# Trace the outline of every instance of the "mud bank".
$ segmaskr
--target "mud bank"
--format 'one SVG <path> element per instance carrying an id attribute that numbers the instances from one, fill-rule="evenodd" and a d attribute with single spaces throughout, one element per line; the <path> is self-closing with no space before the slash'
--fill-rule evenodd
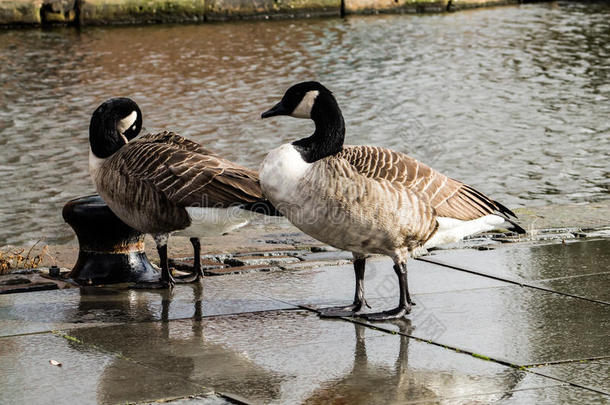
<path id="1" fill-rule="evenodd" d="M 524 3 L 522 0 L 2 0 L 0 4 L 0 26 L 86 25 L 170 23 L 216 21 L 246 19 L 262 19 L 337 16 L 352 14 L 393 13 L 419 13 L 452 11 L 471 8 Z"/>

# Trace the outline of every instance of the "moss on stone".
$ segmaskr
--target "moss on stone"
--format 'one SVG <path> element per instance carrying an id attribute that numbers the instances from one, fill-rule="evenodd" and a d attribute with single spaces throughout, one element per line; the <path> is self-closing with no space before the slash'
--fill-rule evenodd
<path id="1" fill-rule="evenodd" d="M 40 10 L 42 6 L 42 0 L 28 1 L 18 1 L 4 0 L 0 2 L 0 25 L 25 24 L 41 24 L 41 19 Z"/>
<path id="2" fill-rule="evenodd" d="M 80 21 L 82 25 L 93 24 L 130 23 L 167 22 L 201 21 L 204 19 L 205 9 L 205 0 L 85 0 L 81 3 L 80 10 Z"/>
<path id="3" fill-rule="evenodd" d="M 70 23 L 75 21 L 76 14 L 74 10 L 70 10 L 66 12 L 54 12 L 48 11 L 44 12 L 44 21 L 47 23 L 61 23 L 65 24 Z"/>
<path id="4" fill-rule="evenodd" d="M 340 15 L 341 11 L 341 0 L 207 0 L 206 17 L 211 20 L 220 20 L 246 18 L 253 18 L 277 15 L 288 16 L 305 16 Z"/>
<path id="5" fill-rule="evenodd" d="M 472 353 L 472 356 L 476 358 L 488 361 L 491 361 L 491 359 L 487 356 L 476 353 Z"/>
<path id="6" fill-rule="evenodd" d="M 446 10 L 449 0 L 345 0 L 345 12 L 348 14 L 361 14 L 383 12 L 441 12 Z"/>
<path id="7" fill-rule="evenodd" d="M 75 337 L 62 332 L 62 331 L 53 330 L 52 333 L 69 341 L 72 342 L 80 344 L 83 344 L 83 342 L 79 339 Z"/>

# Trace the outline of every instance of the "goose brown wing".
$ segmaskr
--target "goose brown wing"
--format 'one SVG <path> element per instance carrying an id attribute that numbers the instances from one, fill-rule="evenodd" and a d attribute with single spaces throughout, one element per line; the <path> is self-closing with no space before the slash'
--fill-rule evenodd
<path id="1" fill-rule="evenodd" d="M 125 176 L 138 179 L 164 195 L 175 205 L 186 207 L 190 206 L 205 207 L 227 207 L 232 205 L 252 203 L 263 200 L 256 172 L 221 158 L 195 143 L 172 133 L 163 133 L 155 135 L 147 135 L 129 143 L 112 157 L 112 164 Z"/>
<path id="2" fill-rule="evenodd" d="M 454 218 L 462 220 L 470 220 L 491 214 L 499 214 L 507 218 L 511 216 L 516 218 L 515 214 L 503 205 L 489 198 L 475 189 L 461 182 L 450 178 L 409 156 L 386 148 L 370 146 L 347 146 L 337 156 L 350 162 L 356 169 L 361 174 L 371 178 L 384 179 L 394 183 L 398 183 L 418 193 L 427 197 L 438 216 Z"/>
<path id="3" fill-rule="evenodd" d="M 215 153 L 205 148 L 198 143 L 190 140 L 170 131 L 166 131 L 156 134 L 147 134 L 137 139 L 147 143 L 171 145 L 176 148 L 181 150 L 188 151 L 210 156 L 217 156 Z"/>

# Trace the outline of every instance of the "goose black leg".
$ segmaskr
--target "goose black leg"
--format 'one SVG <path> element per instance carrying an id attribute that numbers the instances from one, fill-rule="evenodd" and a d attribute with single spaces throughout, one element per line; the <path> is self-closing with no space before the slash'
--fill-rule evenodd
<path id="1" fill-rule="evenodd" d="M 398 277 L 400 293 L 399 304 L 397 307 L 391 310 L 374 313 L 361 314 L 360 316 L 370 321 L 382 321 L 401 318 L 410 313 L 413 303 L 411 300 L 408 289 L 406 260 L 394 265 L 394 270 Z"/>
<path id="2" fill-rule="evenodd" d="M 364 305 L 368 306 L 364 297 L 364 284 L 365 264 L 366 258 L 355 254 L 355 258 L 353 263 L 356 280 L 355 294 L 353 304 L 347 306 L 343 306 L 324 308 L 318 310 L 321 317 L 347 317 L 352 316 L 363 308 Z"/>
<path id="3" fill-rule="evenodd" d="M 195 237 L 191 237 L 190 241 L 193 247 L 194 255 L 193 273 L 181 277 L 177 277 L 177 282 L 182 283 L 201 282 L 204 275 L 201 265 L 201 248 L 200 239 Z"/>
<path id="4" fill-rule="evenodd" d="M 162 245 L 158 245 L 157 248 L 160 260 L 161 268 L 162 272 L 161 273 L 161 280 L 160 280 L 162 287 L 171 288 L 175 285 L 175 281 L 169 269 L 168 259 L 167 252 L 167 244 Z"/>
<path id="5" fill-rule="evenodd" d="M 193 246 L 194 254 L 194 268 L 193 270 L 196 275 L 196 280 L 199 281 L 204 277 L 203 272 L 201 264 L 201 246 L 199 238 L 189 238 Z"/>

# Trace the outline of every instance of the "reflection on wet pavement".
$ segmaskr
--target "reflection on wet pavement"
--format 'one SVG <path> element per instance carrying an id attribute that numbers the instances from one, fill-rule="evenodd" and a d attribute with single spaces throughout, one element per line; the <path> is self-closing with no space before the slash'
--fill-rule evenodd
<path id="1" fill-rule="evenodd" d="M 25 404 L 76 403 L 80 404 L 103 403 L 111 403 L 147 400 L 206 392 L 205 388 L 185 380 L 172 379 L 171 375 L 161 370 L 155 370 L 121 357 L 114 353 L 108 353 L 92 348 L 87 348 L 74 339 L 67 339 L 51 334 L 9 337 L 2 339 L 0 381 L 0 404 Z M 50 365 L 49 360 L 55 360 L 61 363 L 61 367 Z M 108 391 L 104 390 L 104 385 L 113 388 Z"/>
<path id="2" fill-rule="evenodd" d="M 501 279 L 509 280 L 521 284 L 541 287 L 568 295 L 573 295 L 595 301 L 610 303 L 610 291 L 608 287 L 610 279 L 610 248 L 607 239 L 593 239 L 584 243 L 577 241 L 557 242 L 533 245 L 513 244 L 506 248 L 483 251 L 467 250 L 442 251 L 438 256 L 421 259 L 428 262 L 447 263 L 454 267 Z"/>
<path id="3" fill-rule="evenodd" d="M 297 305 L 322 306 L 350 301 L 353 273 L 350 266 L 330 266 L 279 272 L 238 274 L 205 278 L 203 286 L 179 286 L 172 292 L 130 291 L 121 286 L 103 289 L 61 290 L 0 296 L 0 403 L 116 403 L 166 400 L 176 403 L 224 404 L 236 397 L 247 403 L 368 404 L 437 403 L 449 404 L 596 403 L 610 402 L 610 348 L 606 342 L 610 325 L 610 305 L 509 283 L 420 261 L 409 261 L 409 274 L 417 305 L 405 321 L 371 325 L 357 321 L 320 319 L 314 312 L 301 309 Z M 582 294 L 600 291 L 610 270 L 603 265 L 610 240 L 583 240 L 569 244 L 526 244 L 502 246 L 492 251 L 442 251 L 433 256 L 446 262 L 531 281 L 579 280 Z M 374 258 L 368 261 L 366 294 L 374 310 L 392 306 L 397 298 L 390 261 Z M 60 362 L 62 367 L 49 364 L 50 359 Z M 588 255 L 598 254 L 597 262 Z"/>
<path id="4" fill-rule="evenodd" d="M 413 335 L 425 339 L 432 339 L 447 345 L 520 365 L 538 364 L 556 360 L 573 360 L 610 355 L 610 349 L 607 344 L 610 327 L 610 306 L 519 287 L 505 287 L 463 292 L 437 294 L 423 297 L 416 303 L 424 305 L 411 315 L 423 322 L 427 316 L 433 316 L 435 321 L 415 330 Z M 378 305 L 388 306 L 392 304 L 385 300 Z"/>
<path id="5" fill-rule="evenodd" d="M 588 240 L 585 244 L 579 241 L 557 242 L 533 245 L 525 244 L 514 244 L 497 249 L 483 251 L 467 250 L 443 251 L 437 256 L 454 265 L 463 264 L 469 268 L 481 271 L 491 275 L 526 281 L 547 280 L 603 273 L 607 273 L 610 269 L 610 248 L 608 239 L 600 239 L 598 240 Z"/>

